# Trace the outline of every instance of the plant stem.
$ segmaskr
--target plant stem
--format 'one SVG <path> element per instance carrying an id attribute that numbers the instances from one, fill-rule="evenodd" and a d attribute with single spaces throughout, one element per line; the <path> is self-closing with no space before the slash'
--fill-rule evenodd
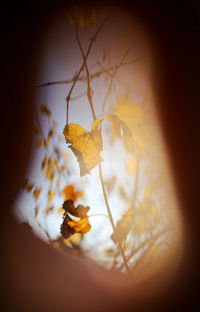
<path id="1" fill-rule="evenodd" d="M 89 219 L 91 217 L 101 216 L 109 218 L 109 216 L 105 214 L 91 214 L 93 215 L 88 215 Z"/>
<path id="2" fill-rule="evenodd" d="M 67 106 L 67 111 L 66 122 L 68 126 L 69 105 L 69 103 L 71 95 L 75 85 L 79 78 L 79 77 L 85 66 L 86 59 L 88 58 L 88 54 L 89 56 L 94 40 L 95 42 L 96 37 L 102 28 L 104 24 L 106 21 L 106 19 L 104 19 L 104 20 L 92 37 L 90 39 L 90 43 L 88 47 L 87 51 L 82 64 L 78 72 L 78 73 L 75 74 L 73 81 L 73 83 L 66 98 Z"/>
<path id="3" fill-rule="evenodd" d="M 60 80 L 56 81 L 51 81 L 40 84 L 35 85 L 34 88 L 40 88 L 52 86 L 57 85 L 63 85 L 70 84 L 74 82 L 74 80 L 81 82 L 87 81 L 87 76 L 85 76 L 85 75 L 77 78 L 76 74 L 73 78 L 69 79 Z M 92 74 L 90 75 L 91 79 L 93 79 L 98 78 L 104 74 L 114 70 L 118 68 L 120 64 L 116 64 L 107 68 L 105 68 Z M 141 58 L 137 58 L 132 60 L 124 62 L 121 65 L 121 67 L 133 64 L 139 61 L 140 61 Z M 101 67 L 100 63 L 97 64 Z"/>
<path id="4" fill-rule="evenodd" d="M 101 183 L 103 194 L 105 202 L 112 228 L 113 228 L 113 232 L 121 254 L 127 271 L 129 274 L 129 269 L 125 256 L 124 251 L 121 245 L 115 226 L 111 211 L 109 205 L 106 192 L 105 189 L 104 181 L 102 176 L 102 172 L 101 163 L 99 163 L 99 175 Z M 92 99 L 90 81 L 90 75 L 89 70 L 87 64 L 87 53 L 85 56 L 79 37 L 78 30 L 78 26 L 76 23 L 76 39 L 80 49 L 83 59 L 83 63 L 86 70 L 87 78 L 87 93 L 88 99 L 93 117 L 94 120 L 96 120 L 96 116 L 94 111 L 94 107 Z M 128 53 L 127 51 L 125 55 Z"/>
<path id="5" fill-rule="evenodd" d="M 129 273 L 129 269 L 125 255 L 119 239 L 117 231 L 115 227 L 114 221 L 112 215 L 107 198 L 107 196 L 105 188 L 104 181 L 102 176 L 102 172 L 101 163 L 99 163 L 99 173 L 102 189 L 105 202 L 109 217 L 112 227 L 115 238 L 119 248 L 121 254 L 124 262 L 124 264 L 128 273 Z"/>

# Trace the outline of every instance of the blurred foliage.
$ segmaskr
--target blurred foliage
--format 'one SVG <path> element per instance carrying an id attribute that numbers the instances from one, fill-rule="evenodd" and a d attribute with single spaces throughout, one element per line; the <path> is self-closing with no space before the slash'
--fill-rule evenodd
<path id="1" fill-rule="evenodd" d="M 113 226 L 113 232 L 108 238 L 111 247 L 104 249 L 105 256 L 111 260 L 110 270 L 118 270 L 123 272 L 125 265 L 136 267 L 138 262 L 142 266 L 144 259 L 151 257 L 165 254 L 169 242 L 175 238 L 173 225 L 169 226 L 171 210 L 167 211 L 171 203 L 167 192 L 165 183 L 161 183 L 163 172 L 159 172 L 160 165 L 153 138 L 153 134 L 148 111 L 143 105 L 136 104 L 127 94 L 127 90 L 124 86 L 124 96 L 120 95 L 115 90 L 114 84 L 117 80 L 117 70 L 106 70 L 101 66 L 101 72 L 97 75 L 104 76 L 105 86 L 105 92 L 104 105 L 108 96 L 112 95 L 116 100 L 114 105 L 109 105 L 109 113 L 102 111 L 101 118 L 95 118 L 91 125 L 91 131 L 86 131 L 81 125 L 72 123 L 68 124 L 68 119 L 63 131 L 66 143 L 78 160 L 81 177 L 90 173 L 97 165 L 101 171 L 100 163 L 105 160 L 99 155 L 103 149 L 102 128 L 108 120 L 106 134 L 112 147 L 119 139 L 122 143 L 122 147 L 126 150 L 128 157 L 125 165 L 127 176 L 131 177 L 134 182 L 132 193 L 127 193 L 126 185 L 119 181 L 117 175 L 112 175 L 106 181 L 100 176 L 106 202 L 115 190 L 124 204 L 124 208 L 121 212 L 121 216 Z M 33 129 L 36 138 L 34 146 L 38 149 L 44 148 L 44 155 L 41 162 L 41 170 L 46 183 L 39 185 L 34 182 L 25 179 L 23 189 L 32 194 L 35 205 L 34 212 L 37 219 L 41 209 L 41 198 L 44 205 L 43 214 L 46 219 L 52 213 L 55 217 L 64 214 L 60 229 L 60 236 L 55 240 L 51 239 L 47 229 L 43 227 L 50 244 L 60 250 L 71 250 L 77 254 L 83 253 L 82 242 L 83 236 L 91 230 L 88 213 L 90 208 L 81 204 L 75 206 L 76 202 L 83 198 L 83 190 L 77 189 L 76 185 L 71 184 L 63 185 L 63 181 L 70 175 L 68 152 L 62 149 L 59 143 L 62 139 L 61 133 L 57 133 L 56 123 L 52 119 L 52 111 L 45 105 L 40 105 L 40 113 L 48 119 L 49 127 L 47 135 L 45 136 L 38 119 Z M 69 13 L 68 18 L 71 25 L 83 27 L 90 25 L 97 27 L 97 14 L 94 9 L 86 10 L 76 8 Z M 88 87 L 87 91 L 88 99 L 92 107 L 92 94 L 96 90 L 91 90 L 90 83 L 92 76 L 87 75 L 86 79 Z M 67 98 L 70 103 L 73 86 L 79 82 L 79 77 L 76 73 Z M 85 72 L 89 71 L 87 65 L 87 56 L 82 51 L 83 59 L 83 64 L 79 71 L 80 74 L 85 67 Z M 110 58 L 108 50 L 104 48 L 102 58 L 103 63 Z M 54 200 L 55 197 L 62 198 L 63 204 L 57 207 Z M 143 192 L 143 196 L 138 194 L 142 192 L 140 179 L 145 180 Z M 124 62 L 120 62 L 115 69 L 119 70 Z M 109 213 L 109 217 L 112 224 L 112 217 Z M 116 208 L 111 206 L 111 210 Z"/>

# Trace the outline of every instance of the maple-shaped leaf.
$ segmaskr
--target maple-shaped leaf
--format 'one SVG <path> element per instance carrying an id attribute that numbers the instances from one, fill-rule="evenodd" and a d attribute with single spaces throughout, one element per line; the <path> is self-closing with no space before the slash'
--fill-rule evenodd
<path id="1" fill-rule="evenodd" d="M 124 146 L 129 152 L 138 156 L 142 155 L 146 149 L 148 144 L 148 130 L 145 123 L 146 121 L 146 113 L 144 109 L 140 106 L 130 101 L 124 101 L 120 100 L 116 105 L 115 109 L 112 114 L 108 114 L 107 117 L 108 121 L 111 122 L 112 128 L 112 132 L 118 137 L 122 138 Z"/>
<path id="2" fill-rule="evenodd" d="M 72 123 L 68 126 L 66 125 L 63 131 L 67 144 L 71 144 L 69 146 L 77 158 L 79 163 L 80 171 L 80 175 L 83 176 L 88 173 L 101 161 L 103 161 L 103 159 L 99 154 L 102 149 L 102 144 L 101 129 L 98 128 L 101 122 L 100 120 L 95 120 L 92 124 L 91 129 L 91 133 L 85 130 L 78 124 L 74 124 Z"/>
<path id="3" fill-rule="evenodd" d="M 131 227 L 133 211 L 132 207 L 125 212 L 120 220 L 119 219 L 116 225 L 116 230 L 118 235 L 118 239 L 119 239 L 121 246 L 124 242 L 125 244 L 126 239 Z M 112 241 L 113 240 L 115 244 L 116 242 L 115 236 L 113 233 L 111 236 Z"/>
<path id="4" fill-rule="evenodd" d="M 63 205 L 63 208 L 65 212 L 63 218 L 63 222 L 61 225 L 61 231 L 62 237 L 66 239 L 73 235 L 73 234 L 78 233 L 82 235 L 86 233 L 90 230 L 91 227 L 89 223 L 87 213 L 90 209 L 89 206 L 85 207 L 82 205 L 78 205 L 76 208 L 74 205 L 73 200 L 66 200 Z M 70 216 L 72 216 L 76 217 L 74 219 Z M 75 219 L 79 218 L 79 220 Z"/>

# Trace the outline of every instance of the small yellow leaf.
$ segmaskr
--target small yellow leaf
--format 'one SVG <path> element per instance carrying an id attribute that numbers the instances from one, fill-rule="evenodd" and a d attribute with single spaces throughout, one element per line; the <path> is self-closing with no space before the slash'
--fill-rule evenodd
<path id="1" fill-rule="evenodd" d="M 76 233 L 80 233 L 83 234 L 87 233 L 90 229 L 91 227 L 88 221 L 88 217 L 84 217 L 86 218 L 83 218 L 77 221 L 73 220 L 68 222 L 68 225 L 72 228 L 73 228 Z"/>
<path id="2" fill-rule="evenodd" d="M 142 107 L 130 101 L 123 101 L 119 96 L 115 111 L 111 114 L 108 114 L 107 119 L 111 122 L 112 128 L 113 133 L 118 137 L 122 138 L 124 146 L 128 152 L 138 156 L 142 156 L 146 152 L 148 145 L 148 141 L 149 135 L 148 130 L 145 123 L 146 121 L 146 113 Z"/>
<path id="3" fill-rule="evenodd" d="M 38 139 L 35 144 L 36 148 L 40 149 L 39 148 L 41 147 L 42 141 L 39 139 Z"/>
<path id="4" fill-rule="evenodd" d="M 56 188 L 59 188 L 60 184 L 60 180 L 58 179 L 56 183 Z"/>
<path id="5" fill-rule="evenodd" d="M 56 212 L 58 216 L 59 215 L 61 214 L 63 210 L 62 207 L 59 207 Z"/>
<path id="6" fill-rule="evenodd" d="M 39 209 L 37 205 L 35 208 L 35 218 L 38 214 Z"/>
<path id="7" fill-rule="evenodd" d="M 49 191 L 48 194 L 48 201 L 51 202 L 53 198 L 54 194 L 54 192 L 53 191 Z"/>
<path id="8" fill-rule="evenodd" d="M 36 200 L 37 200 L 40 194 L 41 190 L 40 188 L 36 188 L 33 193 L 34 196 Z"/>
<path id="9" fill-rule="evenodd" d="M 37 135 L 39 135 L 40 132 L 38 124 L 37 126 L 36 124 L 33 128 L 34 133 Z"/>
<path id="10" fill-rule="evenodd" d="M 47 156 L 45 155 L 43 159 L 41 164 L 41 168 L 44 169 L 44 168 L 47 163 Z"/>
<path id="11" fill-rule="evenodd" d="M 135 157 L 131 156 L 130 157 L 127 162 L 126 167 L 127 171 L 132 175 L 135 173 L 136 167 L 137 165 Z"/>
<path id="12" fill-rule="evenodd" d="M 121 244 L 124 243 L 125 243 L 126 239 L 132 225 L 133 220 L 132 222 L 133 210 L 131 206 L 123 215 L 122 218 L 118 221 L 116 225 L 116 229 L 118 236 L 118 238 Z M 114 232 L 111 236 L 111 239 L 117 244 L 116 238 L 114 234 Z"/>
<path id="13" fill-rule="evenodd" d="M 80 171 L 80 175 L 82 176 L 90 172 L 90 170 L 94 168 L 99 162 L 103 160 L 99 155 L 99 154 L 102 149 L 102 143 L 101 130 L 98 128 L 101 122 L 100 120 L 95 120 L 92 124 L 91 129 L 91 133 L 85 130 L 78 124 L 71 124 L 68 126 L 66 125 L 63 132 L 67 143 L 72 145 L 69 146 L 77 158 L 79 163 Z"/>
<path id="14" fill-rule="evenodd" d="M 51 112 L 46 105 L 41 105 L 40 108 L 40 112 L 43 114 L 47 115 L 49 118 L 51 116 Z"/>
<path id="15" fill-rule="evenodd" d="M 74 186 L 72 185 L 68 185 L 63 189 L 62 193 L 63 192 L 65 196 L 65 200 L 71 199 L 72 200 L 75 202 L 77 199 L 82 197 L 83 195 L 82 191 L 76 191 L 74 190 Z"/>
<path id="16" fill-rule="evenodd" d="M 33 189 L 34 185 L 33 183 L 28 182 L 28 179 L 24 179 L 23 186 L 22 186 L 24 190 L 27 190 L 25 191 L 29 192 Z"/>
<path id="17" fill-rule="evenodd" d="M 44 140 L 44 144 L 45 148 L 48 148 L 49 144 L 49 139 L 48 138 Z"/>
<path id="18" fill-rule="evenodd" d="M 47 167 L 43 169 L 43 175 L 48 179 L 51 181 L 53 181 L 54 177 L 54 173 L 52 171 L 49 167 Z"/>
<path id="19" fill-rule="evenodd" d="M 55 127 L 51 127 L 53 128 L 50 128 L 48 135 L 48 137 L 52 137 L 55 136 L 56 132 L 56 131 Z"/>
<path id="20" fill-rule="evenodd" d="M 60 245 L 59 242 L 56 241 L 52 243 L 53 245 L 53 247 L 57 248 L 55 249 L 60 249 Z"/>
<path id="21" fill-rule="evenodd" d="M 53 206 L 47 206 L 45 209 L 45 214 L 47 215 L 51 212 L 53 211 Z"/>

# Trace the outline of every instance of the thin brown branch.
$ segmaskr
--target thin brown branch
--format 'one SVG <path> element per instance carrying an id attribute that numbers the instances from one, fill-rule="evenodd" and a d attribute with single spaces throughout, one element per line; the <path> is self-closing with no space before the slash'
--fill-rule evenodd
<path id="1" fill-rule="evenodd" d="M 153 235 L 148 239 L 141 243 L 138 247 L 133 250 L 131 254 L 127 257 L 127 261 L 130 261 L 131 257 L 132 258 L 141 250 L 147 245 L 149 244 L 152 247 L 156 240 L 157 240 L 169 230 L 169 228 L 166 228 L 166 227 L 160 231 L 156 234 Z M 122 263 L 122 264 L 119 268 L 120 271 L 124 266 L 124 263 Z"/>
<path id="2" fill-rule="evenodd" d="M 39 88 L 51 86 L 56 85 L 64 85 L 73 83 L 75 79 L 78 81 L 83 82 L 87 81 L 87 76 L 79 76 L 77 80 L 77 78 L 75 75 L 73 78 L 69 79 L 54 81 L 49 82 L 41 84 L 35 85 L 35 88 Z M 111 71 L 115 70 L 119 65 L 120 64 L 116 64 L 116 65 L 111 66 L 107 68 L 105 68 L 92 74 L 90 74 L 90 78 L 91 80 L 97 78 L 98 78 L 102 75 Z M 139 58 L 125 62 L 122 63 L 121 66 L 131 65 L 131 64 L 135 63 L 141 59 L 142 58 Z"/>
<path id="3" fill-rule="evenodd" d="M 138 190 L 138 186 L 139 182 L 138 183 L 139 177 L 139 173 L 140 163 L 140 159 L 137 159 L 136 171 L 135 176 L 135 180 L 134 187 L 133 196 L 131 202 L 132 212 L 128 225 L 129 230 L 130 229 L 133 222 L 134 212 L 134 208 L 137 197 Z"/>
<path id="4" fill-rule="evenodd" d="M 106 94 L 103 101 L 102 107 L 102 111 L 104 111 L 106 102 L 112 87 L 113 82 L 114 78 L 116 75 L 119 69 L 122 65 L 126 57 L 132 48 L 133 47 L 129 47 L 125 52 L 121 59 L 120 63 L 117 65 L 114 71 L 110 76 L 111 77 L 109 86 L 107 90 Z"/>
<path id="5" fill-rule="evenodd" d="M 122 249 L 121 243 L 118 236 L 112 215 L 107 198 L 107 196 L 105 188 L 104 181 L 102 176 L 102 172 L 101 163 L 99 163 L 99 175 L 101 183 L 103 194 L 105 202 L 109 217 L 113 231 L 115 238 L 119 248 L 121 254 L 124 262 L 123 265 L 125 265 L 127 271 L 129 274 L 129 269 L 126 258 L 124 252 L 123 247 Z"/>
<path id="6" fill-rule="evenodd" d="M 128 264 L 127 263 L 124 252 L 119 239 L 118 234 L 115 227 L 114 222 L 111 211 L 109 205 L 106 192 L 105 189 L 104 181 L 102 175 L 101 163 L 99 163 L 99 175 L 101 183 L 103 194 L 106 206 L 113 231 L 114 234 L 121 253 L 127 272 L 129 272 Z M 86 70 L 87 78 L 87 86 L 88 84 L 87 93 L 88 98 L 94 121 L 96 118 L 94 108 L 92 100 L 91 90 L 90 81 L 90 76 L 87 64 L 86 57 L 84 54 L 84 52 L 79 38 L 78 31 L 78 25 L 76 25 L 76 39 L 78 43 L 83 59 L 84 66 Z"/>
<path id="7" fill-rule="evenodd" d="M 84 68 L 85 62 L 87 59 L 91 50 L 94 40 L 95 42 L 96 37 L 102 28 L 105 23 L 106 19 L 104 19 L 102 23 L 94 34 L 90 39 L 90 43 L 87 50 L 84 61 L 83 62 L 77 74 L 76 73 L 72 84 L 72 85 L 66 98 L 67 106 L 67 118 L 66 116 L 67 122 L 67 126 L 68 124 L 69 107 L 69 103 L 71 96 L 72 92 L 77 81 L 80 75 Z"/>
<path id="8" fill-rule="evenodd" d="M 87 94 L 85 92 L 81 94 L 74 97 L 69 100 L 72 101 L 73 101 L 85 96 Z"/>
<path id="9" fill-rule="evenodd" d="M 40 130 L 40 132 L 43 140 L 44 142 L 45 138 L 41 125 L 39 118 L 37 113 L 36 112 L 35 117 L 36 121 Z"/>
<path id="10" fill-rule="evenodd" d="M 84 66 L 86 70 L 87 78 L 87 93 L 88 99 L 92 113 L 94 121 L 96 118 L 93 105 L 92 100 L 92 92 L 90 82 L 90 75 L 87 64 L 86 60 L 86 56 L 85 56 L 79 37 L 78 30 L 78 26 L 76 23 L 76 39 L 78 43 L 83 59 Z"/>

